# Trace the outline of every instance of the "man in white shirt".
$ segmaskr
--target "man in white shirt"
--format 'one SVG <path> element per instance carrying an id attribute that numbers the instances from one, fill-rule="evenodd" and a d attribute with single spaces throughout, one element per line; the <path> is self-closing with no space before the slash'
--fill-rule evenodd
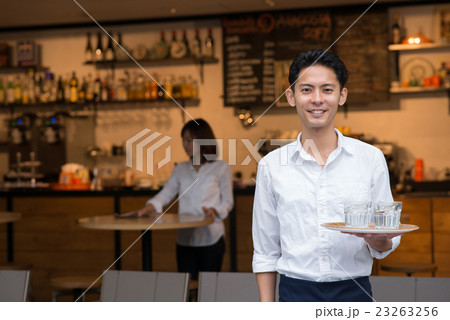
<path id="1" fill-rule="evenodd" d="M 332 53 L 319 50 L 312 50 L 297 56 L 290 68 L 289 81 L 291 86 L 286 93 L 289 104 L 296 109 L 302 125 L 302 131 L 295 142 L 291 143 L 268 154 L 259 162 L 253 212 L 253 240 L 254 244 L 253 267 L 257 279 L 261 301 L 275 301 L 276 274 L 280 272 L 279 301 L 372 301 L 370 284 L 368 277 L 371 272 L 373 257 L 380 259 L 385 257 L 399 245 L 400 239 L 399 234 L 345 234 L 320 227 L 321 223 L 344 221 L 344 204 L 345 200 L 392 201 L 387 167 L 383 154 L 377 148 L 354 139 L 345 137 L 334 128 L 334 120 L 338 107 L 345 103 L 347 95 L 345 84 L 348 78 L 348 71 L 342 61 Z"/>

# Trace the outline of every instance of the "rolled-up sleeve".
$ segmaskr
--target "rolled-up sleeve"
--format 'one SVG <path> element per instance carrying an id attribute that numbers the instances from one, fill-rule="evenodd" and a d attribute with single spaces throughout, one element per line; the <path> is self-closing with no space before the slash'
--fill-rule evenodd
<path id="1" fill-rule="evenodd" d="M 281 255 L 279 225 L 279 221 L 276 212 L 277 207 L 272 188 L 272 183 L 268 167 L 269 166 L 258 164 L 255 195 L 254 199 L 253 212 L 252 231 L 254 251 L 253 256 L 253 261 L 252 265 L 254 273 L 269 272 L 273 272 L 277 271 L 277 263 Z"/>
<path id="2" fill-rule="evenodd" d="M 226 219 L 229 213 L 232 209 L 234 204 L 233 194 L 232 179 L 232 171 L 230 165 L 225 165 L 219 176 L 219 183 L 220 201 L 219 205 L 215 208 L 218 213 L 218 217 L 215 219 L 222 220 Z"/>

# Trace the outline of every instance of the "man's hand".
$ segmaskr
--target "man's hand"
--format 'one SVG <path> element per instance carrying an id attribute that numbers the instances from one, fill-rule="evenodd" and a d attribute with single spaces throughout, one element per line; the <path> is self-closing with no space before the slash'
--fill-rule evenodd
<path id="1" fill-rule="evenodd" d="M 218 215 L 218 213 L 216 209 L 211 207 L 211 208 L 202 207 L 202 209 L 206 216 L 209 218 L 215 219 Z"/>
<path id="2" fill-rule="evenodd" d="M 392 243 L 391 239 L 397 236 L 402 235 L 402 233 L 360 233 L 344 232 L 340 231 L 343 233 L 347 234 L 351 234 L 364 239 L 370 246 L 372 248 L 380 252 L 384 252 L 390 250 L 392 247 Z"/>

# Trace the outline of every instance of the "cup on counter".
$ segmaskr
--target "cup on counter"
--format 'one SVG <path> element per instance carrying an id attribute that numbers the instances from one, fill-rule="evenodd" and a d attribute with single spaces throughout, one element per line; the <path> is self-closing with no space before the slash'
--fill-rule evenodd
<path id="1" fill-rule="evenodd" d="M 345 225 L 346 227 L 355 228 L 369 228 L 370 212 L 370 202 L 360 201 L 348 201 L 344 203 Z"/>
<path id="2" fill-rule="evenodd" d="M 374 220 L 376 229 L 398 229 L 400 224 L 400 219 L 402 207 L 402 202 L 398 201 L 392 202 L 378 202 L 374 204 Z"/>

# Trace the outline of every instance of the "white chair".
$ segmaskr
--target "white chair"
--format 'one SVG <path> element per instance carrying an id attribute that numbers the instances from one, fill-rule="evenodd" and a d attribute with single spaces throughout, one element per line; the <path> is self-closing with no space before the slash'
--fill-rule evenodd
<path id="1" fill-rule="evenodd" d="M 412 302 L 416 301 L 416 278 L 410 277 L 379 276 L 371 276 L 370 280 L 372 287 L 372 294 L 375 301 L 380 302 Z"/>
<path id="2" fill-rule="evenodd" d="M 188 297 L 190 275 L 187 273 L 161 272 L 126 271 L 107 271 L 103 277 L 102 283 L 100 300 L 103 302 L 186 302 Z"/>
<path id="3" fill-rule="evenodd" d="M 450 302 L 450 278 L 418 277 L 414 279 L 416 279 L 416 302 Z"/>
<path id="4" fill-rule="evenodd" d="M 198 302 L 256 302 L 260 301 L 259 293 L 256 280 L 255 273 L 220 272 L 200 272 L 199 277 L 199 283 Z M 278 289 L 276 295 L 278 298 Z"/>
<path id="5" fill-rule="evenodd" d="M 30 286 L 30 270 L 0 270 L 0 302 L 25 302 L 27 298 L 29 292 Z"/>

